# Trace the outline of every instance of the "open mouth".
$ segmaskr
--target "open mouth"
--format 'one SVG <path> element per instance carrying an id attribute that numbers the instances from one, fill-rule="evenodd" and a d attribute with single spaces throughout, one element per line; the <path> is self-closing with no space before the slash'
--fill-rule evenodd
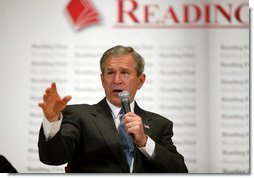
<path id="1" fill-rule="evenodd" d="M 117 94 L 123 91 L 124 90 L 119 89 L 114 89 L 116 90 L 112 90 L 114 91 L 112 92 Z"/>

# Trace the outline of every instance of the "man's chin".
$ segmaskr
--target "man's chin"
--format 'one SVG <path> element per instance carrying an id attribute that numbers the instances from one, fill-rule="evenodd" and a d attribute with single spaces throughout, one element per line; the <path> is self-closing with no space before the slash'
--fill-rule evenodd
<path id="1" fill-rule="evenodd" d="M 122 107 L 122 105 L 120 99 L 117 97 L 119 96 L 115 97 L 112 99 L 108 99 L 112 105 L 113 103 L 113 105 L 118 107 Z"/>

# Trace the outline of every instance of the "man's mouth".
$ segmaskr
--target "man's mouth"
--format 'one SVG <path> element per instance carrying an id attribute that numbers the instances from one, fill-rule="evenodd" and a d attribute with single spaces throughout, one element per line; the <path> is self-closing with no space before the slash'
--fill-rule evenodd
<path id="1" fill-rule="evenodd" d="M 124 90 L 119 89 L 114 89 L 116 90 L 112 90 L 114 91 L 112 92 L 117 94 L 123 91 Z"/>

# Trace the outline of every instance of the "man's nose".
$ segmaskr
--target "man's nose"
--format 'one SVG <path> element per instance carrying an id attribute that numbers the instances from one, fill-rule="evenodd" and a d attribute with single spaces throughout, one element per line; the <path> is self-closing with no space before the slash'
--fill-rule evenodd
<path id="1" fill-rule="evenodd" d="M 118 83 L 116 84 L 122 83 L 122 81 L 120 73 L 118 73 L 115 75 L 114 82 L 114 83 Z"/>

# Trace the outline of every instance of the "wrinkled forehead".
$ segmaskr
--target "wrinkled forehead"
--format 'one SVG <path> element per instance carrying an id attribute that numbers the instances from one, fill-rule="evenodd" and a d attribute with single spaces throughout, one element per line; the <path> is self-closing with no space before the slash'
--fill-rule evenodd
<path id="1" fill-rule="evenodd" d="M 135 68 L 136 66 L 135 60 L 134 59 L 132 55 L 130 54 L 126 54 L 124 55 L 111 55 L 106 58 L 103 62 L 102 65 L 102 67 L 103 71 L 106 67 L 108 68 L 110 66 L 125 66 L 127 68 L 131 67 Z"/>

